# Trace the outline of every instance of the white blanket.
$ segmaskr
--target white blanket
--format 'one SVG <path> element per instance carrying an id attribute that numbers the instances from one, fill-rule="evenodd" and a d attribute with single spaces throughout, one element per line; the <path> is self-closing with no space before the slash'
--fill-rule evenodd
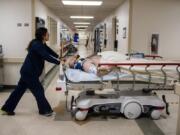
<path id="1" fill-rule="evenodd" d="M 101 81 L 101 78 L 97 76 L 94 74 L 84 72 L 80 70 L 74 69 L 69 69 L 71 68 L 67 69 L 65 73 L 69 81 L 70 80 L 72 82 L 88 82 L 97 81 Z M 133 81 L 133 75 L 129 73 L 118 73 L 120 81 Z M 109 73 L 109 74 L 102 77 L 103 81 L 111 81 L 115 80 L 116 81 L 118 80 L 117 73 L 113 72 Z M 140 74 L 136 74 L 135 79 L 137 80 L 135 81 L 139 81 L 148 82 L 149 80 L 149 76 Z M 154 83 L 163 83 L 164 81 L 164 77 L 158 76 L 152 76 L 152 78 L 151 82 Z M 167 79 L 168 83 L 172 83 L 170 82 L 174 79 L 168 78 Z"/>
<path id="2" fill-rule="evenodd" d="M 101 78 L 95 75 L 95 74 L 83 72 L 83 71 L 75 69 L 69 69 L 71 68 L 67 69 L 66 69 L 65 73 L 68 79 L 69 80 L 73 82 L 77 82 L 88 81 L 88 82 L 95 81 L 101 81 Z M 104 81 L 113 80 L 117 80 L 117 74 L 113 72 L 109 73 L 109 74 L 102 77 L 102 78 Z M 118 76 L 119 74 L 119 78 L 127 79 L 131 78 L 132 80 L 132 76 L 131 74 L 123 73 L 119 73 Z"/>
<path id="3" fill-rule="evenodd" d="M 159 60 L 150 60 L 139 58 L 130 58 L 132 59 L 128 60 L 128 56 L 127 56 L 118 52 L 110 51 L 106 51 L 98 54 L 102 56 L 100 64 L 101 63 L 122 63 L 120 64 L 127 63 L 142 63 L 146 64 L 151 63 L 180 63 L 180 61 L 175 61 Z M 178 66 L 167 66 L 162 69 L 167 73 L 167 76 L 175 80 L 179 78 L 176 68 Z M 159 76 L 160 77 L 161 75 L 161 78 L 164 77 L 162 73 L 161 68 L 163 66 L 158 66 L 152 66 L 148 67 L 148 71 L 155 75 Z M 132 68 L 132 72 L 133 71 L 141 73 L 146 73 L 146 69 L 145 71 L 146 66 L 135 66 Z M 129 67 L 131 66 L 120 66 L 123 68 L 127 70 L 129 70 Z"/>
<path id="4" fill-rule="evenodd" d="M 129 60 L 128 61 L 128 56 L 125 55 L 118 52 L 111 51 L 108 51 L 104 52 L 98 53 L 98 55 L 101 55 L 101 63 L 146 63 L 144 64 L 149 63 L 173 63 L 173 61 L 166 61 L 152 60 L 148 60 L 140 58 L 133 58 Z M 79 70 L 73 69 L 67 69 L 66 71 L 66 75 L 70 81 L 74 82 L 89 81 L 101 81 L 101 78 L 97 76 L 94 74 L 90 74 Z M 151 66 L 147 69 L 152 73 L 153 73 L 152 80 L 152 82 L 159 82 L 157 81 L 163 82 L 164 78 L 164 77 L 161 71 L 161 66 Z M 146 73 L 145 68 L 145 66 L 135 66 L 131 69 L 134 71 L 139 72 L 139 73 L 136 73 L 136 80 L 147 81 L 149 76 L 143 74 L 139 74 L 142 73 Z M 170 81 L 179 79 L 178 78 L 178 74 L 176 70 L 176 66 L 168 66 L 164 68 L 168 76 L 168 78 L 166 78 Z M 117 80 L 117 74 L 113 72 L 112 72 L 107 75 L 103 76 L 103 80 Z M 132 80 L 133 78 L 131 73 L 119 73 L 119 78 L 122 79 Z M 120 66 L 128 70 L 129 68 L 129 66 Z"/>
<path id="5" fill-rule="evenodd" d="M 127 60 L 128 58 L 129 57 L 125 55 L 118 52 L 110 51 L 106 51 L 104 52 L 98 53 L 98 55 L 101 55 L 101 59 L 100 63 L 109 62 L 118 62 L 123 60 Z"/>

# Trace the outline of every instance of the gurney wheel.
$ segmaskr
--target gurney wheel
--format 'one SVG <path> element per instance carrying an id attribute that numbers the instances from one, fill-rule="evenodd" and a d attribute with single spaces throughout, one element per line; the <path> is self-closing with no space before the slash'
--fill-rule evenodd
<path id="1" fill-rule="evenodd" d="M 160 118 L 161 112 L 162 111 L 156 110 L 152 110 L 150 114 L 150 115 L 153 120 L 158 120 Z"/>
<path id="2" fill-rule="evenodd" d="M 142 111 L 140 110 L 142 110 L 140 104 L 139 104 L 135 102 L 130 102 L 126 104 L 124 108 L 124 114 L 126 118 L 131 119 L 136 119 L 137 118 L 141 115 Z"/>
<path id="3" fill-rule="evenodd" d="M 87 116 L 88 112 L 89 111 L 82 111 L 78 110 L 74 113 L 76 114 L 74 115 L 76 120 L 81 121 L 85 120 Z"/>
<path id="4" fill-rule="evenodd" d="M 146 88 L 145 88 L 141 91 L 144 91 L 142 92 L 148 94 L 152 92 L 152 89 Z"/>
<path id="5" fill-rule="evenodd" d="M 71 105 L 70 103 L 71 107 L 70 105 L 71 111 L 73 110 L 74 102 L 75 99 L 73 95 L 71 98 Z"/>

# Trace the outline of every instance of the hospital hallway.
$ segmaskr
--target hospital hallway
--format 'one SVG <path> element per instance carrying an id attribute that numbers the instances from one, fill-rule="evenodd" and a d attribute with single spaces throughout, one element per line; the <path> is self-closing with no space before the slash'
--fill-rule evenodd
<path id="1" fill-rule="evenodd" d="M 0 135 L 112 135 L 180 135 L 180 28 L 180 0 L 0 0 Z"/>
<path id="2" fill-rule="evenodd" d="M 136 120 L 128 120 L 123 117 L 117 118 L 114 119 L 110 117 L 104 118 L 100 116 L 100 117 L 91 118 L 83 122 L 77 122 L 72 119 L 70 114 L 66 112 L 65 107 L 65 97 L 63 92 L 57 91 L 55 90 L 56 84 L 58 77 L 58 67 L 55 67 L 48 77 L 47 77 L 45 83 L 44 81 L 44 86 L 46 90 L 46 96 L 51 105 L 57 113 L 53 116 L 49 117 L 40 116 L 38 113 L 36 103 L 33 96 L 30 92 L 26 92 L 22 99 L 17 107 L 15 116 L 0 116 L 0 135 L 16 135 L 37 135 L 37 133 L 43 135 L 104 135 L 163 135 L 175 135 L 176 124 L 177 118 L 177 111 L 178 105 L 176 102 L 178 101 L 178 97 L 170 94 L 167 99 L 171 103 L 170 107 L 170 111 L 171 115 L 167 117 L 164 112 L 160 120 L 153 120 L 149 118 L 140 118 Z M 4 102 L 10 93 L 11 90 L 5 90 L 0 93 L 0 107 Z M 84 57 L 91 54 L 91 51 L 86 49 L 83 44 L 79 46 L 79 54 Z M 75 95 L 79 92 L 75 91 L 72 91 L 71 94 Z"/>

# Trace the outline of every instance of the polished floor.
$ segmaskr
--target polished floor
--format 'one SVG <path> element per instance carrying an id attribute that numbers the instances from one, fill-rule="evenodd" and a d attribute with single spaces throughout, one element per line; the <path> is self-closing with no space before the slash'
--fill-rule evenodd
<path id="1" fill-rule="evenodd" d="M 18 106 L 16 110 L 16 116 L 0 116 L 0 135 L 35 135 L 39 134 L 44 135 L 175 135 L 176 133 L 177 112 L 178 108 L 178 97 L 172 93 L 166 92 L 162 94 L 167 95 L 167 99 L 170 103 L 170 116 L 168 116 L 164 113 L 160 120 L 154 121 L 148 118 L 140 118 L 136 120 L 128 120 L 122 117 L 116 119 L 108 118 L 97 118 L 91 119 L 85 122 L 76 122 L 72 120 L 68 113 L 67 114 L 64 107 L 65 99 L 64 93 L 59 92 L 55 90 L 56 85 L 56 81 L 58 77 L 58 72 L 54 72 L 53 76 L 51 76 L 51 82 L 46 87 L 46 95 L 51 105 L 57 112 L 57 114 L 51 117 L 46 117 L 38 115 L 38 112 L 35 100 L 30 92 L 25 93 Z M 3 92 L 0 92 L 0 106 L 2 106 L 5 101 L 10 94 L 7 90 Z M 81 56 L 86 56 L 92 53 L 89 48 L 87 52 L 87 50 L 82 44 L 79 48 L 79 52 Z M 78 94 L 78 91 L 72 91 L 71 94 Z M 55 68 L 54 70 L 59 70 Z"/>

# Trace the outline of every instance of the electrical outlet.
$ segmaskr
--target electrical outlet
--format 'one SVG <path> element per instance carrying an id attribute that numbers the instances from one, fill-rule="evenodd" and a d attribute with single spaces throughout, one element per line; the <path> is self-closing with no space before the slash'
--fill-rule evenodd
<path id="1" fill-rule="evenodd" d="M 22 27 L 22 23 L 17 23 L 17 27 Z"/>

